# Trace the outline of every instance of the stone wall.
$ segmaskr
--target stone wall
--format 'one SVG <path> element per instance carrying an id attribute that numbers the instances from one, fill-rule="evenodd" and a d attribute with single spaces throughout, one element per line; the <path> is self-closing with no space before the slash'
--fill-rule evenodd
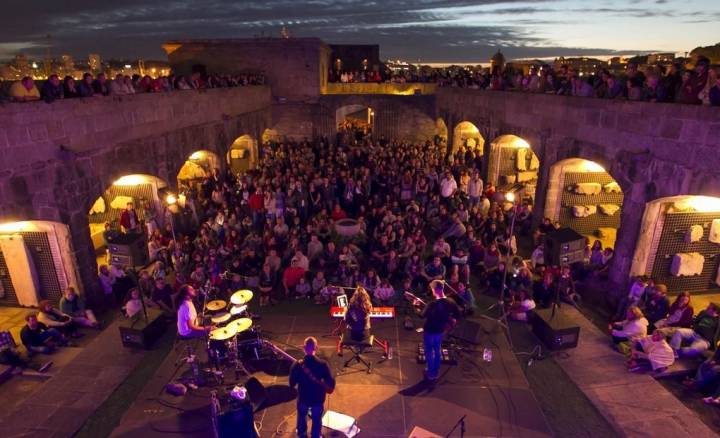
<path id="1" fill-rule="evenodd" d="M 477 125 L 487 144 L 500 135 L 513 134 L 526 139 L 541 161 L 535 211 L 543 212 L 550 168 L 555 162 L 568 158 L 583 158 L 600 163 L 621 186 L 625 195 L 611 278 L 619 286 L 625 286 L 640 230 L 640 225 L 646 203 L 658 198 L 682 194 L 720 196 L 720 154 L 716 152 L 720 146 L 720 109 L 697 106 L 618 101 L 505 92 L 494 92 L 441 88 L 436 91 L 438 115 L 443 118 L 450 130 L 465 119 Z"/>
<path id="2" fill-rule="evenodd" d="M 240 88 L 70 100 L 52 103 L 11 104 L 0 107 L 0 205 L 0 223 L 21 220 L 46 220 L 60 222 L 70 226 L 71 239 L 80 274 L 87 290 L 93 291 L 97 283 L 95 256 L 89 233 L 87 213 L 95 199 L 120 176 L 135 173 L 150 174 L 164 179 L 171 187 L 176 185 L 176 176 L 186 159 L 196 150 L 205 149 L 225 158 L 229 147 L 238 136 L 248 134 L 257 139 L 271 123 L 270 94 L 268 87 L 247 87 Z"/>

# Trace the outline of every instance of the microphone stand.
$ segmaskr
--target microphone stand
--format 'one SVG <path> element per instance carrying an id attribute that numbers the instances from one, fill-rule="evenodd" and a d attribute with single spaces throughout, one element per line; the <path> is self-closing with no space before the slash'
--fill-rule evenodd
<path id="1" fill-rule="evenodd" d="M 450 431 L 445 437 L 445 438 L 449 438 L 452 434 L 458 427 L 459 425 L 460 429 L 460 438 L 464 438 L 465 434 L 465 419 L 467 414 L 464 414 L 456 423 Z"/>

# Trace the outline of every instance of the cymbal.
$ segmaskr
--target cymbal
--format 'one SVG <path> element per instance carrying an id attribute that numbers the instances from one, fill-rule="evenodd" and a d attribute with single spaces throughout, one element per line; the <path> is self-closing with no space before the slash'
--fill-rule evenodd
<path id="1" fill-rule="evenodd" d="M 237 334 L 237 328 L 228 324 L 228 326 L 216 329 L 211 331 L 209 337 L 211 340 L 222 341 L 227 340 L 233 337 Z"/>
<path id="2" fill-rule="evenodd" d="M 224 323 L 230 320 L 232 316 L 233 315 L 229 312 L 221 312 L 211 318 L 213 324 L 219 324 Z"/>
<path id="3" fill-rule="evenodd" d="M 252 319 L 248 318 L 239 318 L 227 324 L 226 328 L 232 328 L 235 332 L 237 334 L 245 331 L 252 327 Z"/>
<path id="4" fill-rule="evenodd" d="M 227 304 L 224 300 L 212 300 L 206 304 L 206 309 L 210 311 L 216 311 L 221 310 L 225 308 Z"/>
<path id="5" fill-rule="evenodd" d="M 235 316 L 240 314 L 247 310 L 247 305 L 236 305 L 232 307 L 231 306 L 230 313 L 231 315 Z"/>
<path id="6" fill-rule="evenodd" d="M 231 303 L 235 305 L 240 305 L 248 303 L 253 297 L 253 291 L 246 289 L 242 290 L 235 291 L 230 299 Z"/>

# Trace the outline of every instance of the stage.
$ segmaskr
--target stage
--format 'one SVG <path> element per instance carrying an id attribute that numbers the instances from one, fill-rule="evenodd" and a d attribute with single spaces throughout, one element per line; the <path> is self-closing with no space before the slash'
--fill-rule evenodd
<path id="1" fill-rule="evenodd" d="M 376 337 L 389 341 L 393 351 L 391 359 L 382 361 L 382 352 L 378 347 L 363 355 L 373 361 L 373 371 L 368 375 L 363 365 L 355 363 L 344 369 L 342 364 L 352 356 L 348 350 L 339 358 L 335 351 L 337 338 L 329 336 L 336 322 L 330 319 L 327 306 L 317 306 L 304 302 L 288 302 L 262 311 L 262 319 L 256 321 L 265 337 L 297 359 L 303 356 L 299 348 L 306 336 L 312 335 L 318 338 L 321 348 L 320 356 L 329 361 L 337 381 L 336 391 L 330 396 L 326 408 L 355 417 L 361 430 L 360 437 L 406 438 L 415 425 L 444 437 L 464 414 L 467 437 L 506 436 L 520 437 L 551 436 L 550 431 L 536 399 L 501 330 L 492 322 L 484 320 L 478 338 L 481 344 L 474 346 L 463 342 L 466 349 L 458 353 L 458 365 L 442 365 L 440 380 L 434 386 L 423 382 L 423 366 L 416 362 L 417 347 L 422 335 L 404 328 L 402 311 L 395 319 L 373 319 L 373 332 Z M 169 436 L 203 437 L 212 436 L 209 402 L 211 389 L 232 388 L 235 381 L 232 370 L 225 372 L 225 385 L 213 384 L 177 397 L 164 393 L 165 383 L 191 371 L 186 364 L 177 369 L 175 363 L 181 352 L 171 350 L 162 365 L 147 383 L 112 434 L 116 437 L 138 437 Z M 295 394 L 286 387 L 290 361 L 267 359 L 245 361 L 249 371 L 267 388 L 268 400 L 255 412 L 255 421 L 261 426 L 260 437 L 293 437 L 295 421 Z M 483 362 L 482 348 L 491 348 L 493 357 L 491 362 Z M 459 437 L 461 433 L 457 430 L 450 436 Z M 326 431 L 325 436 L 337 436 Z"/>

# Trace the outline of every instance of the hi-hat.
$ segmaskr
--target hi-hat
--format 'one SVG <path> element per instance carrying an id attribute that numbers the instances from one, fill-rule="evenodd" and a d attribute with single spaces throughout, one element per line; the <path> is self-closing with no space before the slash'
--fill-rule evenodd
<path id="1" fill-rule="evenodd" d="M 211 340 L 220 341 L 224 341 L 229 339 L 233 337 L 237 334 L 237 328 L 228 323 L 228 326 L 216 329 L 211 331 L 209 337 Z"/>
<path id="2" fill-rule="evenodd" d="M 230 328 L 235 330 L 235 334 L 243 332 L 249 329 L 252 325 L 252 319 L 248 318 L 241 318 L 234 320 L 227 325 L 226 328 Z"/>
<path id="3" fill-rule="evenodd" d="M 221 310 L 225 308 L 227 304 L 224 300 L 212 300 L 206 304 L 206 309 L 210 311 L 217 311 Z"/>
<path id="4" fill-rule="evenodd" d="M 233 315 L 229 312 L 221 312 L 211 318 L 213 324 L 219 324 L 224 323 L 230 320 Z"/>
<path id="5" fill-rule="evenodd" d="M 246 289 L 242 290 L 239 290 L 233 293 L 230 299 L 231 303 L 235 305 L 242 305 L 248 303 L 253 297 L 253 291 Z"/>
<path id="6" fill-rule="evenodd" d="M 230 312 L 231 315 L 234 316 L 241 314 L 247 310 L 247 305 L 238 305 L 240 306 L 235 306 L 231 307 Z"/>

